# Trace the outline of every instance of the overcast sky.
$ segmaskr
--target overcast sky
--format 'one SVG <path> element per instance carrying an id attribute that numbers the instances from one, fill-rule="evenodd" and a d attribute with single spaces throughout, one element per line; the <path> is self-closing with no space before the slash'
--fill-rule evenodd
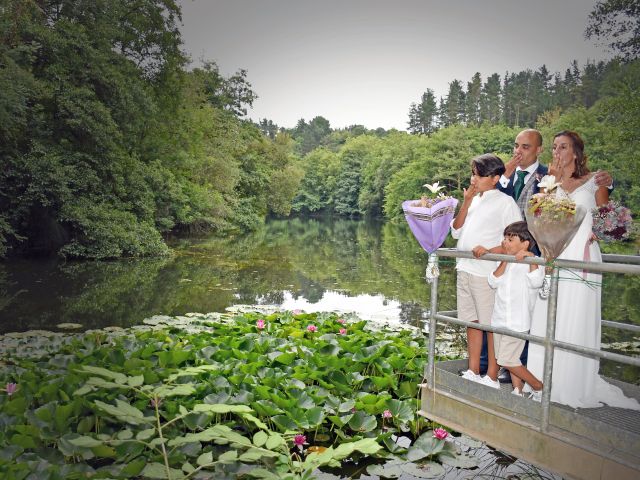
<path id="1" fill-rule="evenodd" d="M 564 72 L 574 58 L 583 66 L 587 60 L 609 59 L 609 53 L 583 37 L 586 22 L 596 0 L 221 0 L 179 0 L 183 14 L 182 35 L 185 49 L 197 67 L 201 59 L 214 60 L 224 75 L 229 75 L 242 68 L 248 70 L 248 79 L 258 96 L 249 115 L 254 120 L 267 118 L 284 127 L 293 127 L 301 117 L 308 121 L 319 115 L 328 119 L 334 129 L 360 123 L 369 128 L 406 129 L 410 103 L 419 101 L 422 93 L 430 87 L 438 97 L 446 95 L 449 82 L 458 78 L 465 86 L 475 72 L 480 72 L 483 81 L 493 73 L 517 72 L 529 68 L 536 69 L 545 63 L 550 71 Z"/>

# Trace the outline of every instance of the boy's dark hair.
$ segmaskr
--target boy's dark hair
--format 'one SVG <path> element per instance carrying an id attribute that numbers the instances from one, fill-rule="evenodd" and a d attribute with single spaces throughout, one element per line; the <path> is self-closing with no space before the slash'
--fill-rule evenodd
<path id="1" fill-rule="evenodd" d="M 503 233 L 504 237 L 512 236 L 516 236 L 522 241 L 529 241 L 528 251 L 535 253 L 533 249 L 535 248 L 536 242 L 533 236 L 528 229 L 527 222 L 525 221 L 517 221 L 519 222 L 514 222 L 506 226 Z"/>
<path id="2" fill-rule="evenodd" d="M 500 176 L 505 173 L 505 166 L 502 160 L 494 154 L 487 153 L 476 157 L 471 160 L 471 164 L 472 172 L 482 177 L 491 177 L 496 175 Z"/>

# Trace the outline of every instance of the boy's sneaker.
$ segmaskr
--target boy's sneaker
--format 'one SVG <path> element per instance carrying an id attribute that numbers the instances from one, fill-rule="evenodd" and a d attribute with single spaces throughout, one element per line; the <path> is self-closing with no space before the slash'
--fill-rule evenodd
<path id="1" fill-rule="evenodd" d="M 479 382 L 481 378 L 481 376 L 477 374 L 476 374 L 472 371 L 471 370 L 467 370 L 462 373 L 461 377 L 472 381 Z"/>
<path id="2" fill-rule="evenodd" d="M 541 402 L 542 390 L 537 390 L 539 391 L 533 390 L 532 390 L 528 398 L 533 400 L 537 402 Z"/>
<path id="3" fill-rule="evenodd" d="M 479 383 L 496 389 L 500 389 L 500 382 L 496 380 L 495 381 L 491 379 L 488 375 L 486 375 L 480 379 Z"/>
<path id="4" fill-rule="evenodd" d="M 521 397 L 524 397 L 524 395 L 520 390 L 520 389 L 516 387 L 512 390 L 511 394 Z"/>

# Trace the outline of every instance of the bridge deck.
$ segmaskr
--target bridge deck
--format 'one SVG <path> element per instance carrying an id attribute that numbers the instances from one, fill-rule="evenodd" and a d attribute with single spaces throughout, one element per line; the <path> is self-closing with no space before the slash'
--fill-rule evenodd
<path id="1" fill-rule="evenodd" d="M 422 388 L 422 404 L 420 414 L 430 419 L 485 442 L 490 445 L 531 463 L 570 478 L 589 479 L 640 479 L 640 412 L 610 407 L 590 409 L 574 409 L 554 403 L 550 407 L 549 428 L 543 433 L 540 428 L 541 404 L 528 399 L 511 395 L 511 384 L 505 384 L 498 390 L 463 379 L 457 375 L 458 369 L 466 367 L 466 359 L 435 363 L 435 388 L 430 390 L 425 384 Z M 640 399 L 640 387 L 616 382 L 628 395 Z"/>

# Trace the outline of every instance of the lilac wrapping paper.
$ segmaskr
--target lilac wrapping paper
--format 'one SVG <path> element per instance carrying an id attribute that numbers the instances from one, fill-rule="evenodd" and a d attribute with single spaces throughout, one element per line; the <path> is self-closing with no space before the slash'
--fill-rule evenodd
<path id="1" fill-rule="evenodd" d="M 437 250 L 443 243 L 449 231 L 451 222 L 453 218 L 458 201 L 454 198 L 448 198 L 437 203 L 431 207 L 418 207 L 410 205 L 419 200 L 407 200 L 402 203 L 403 212 L 413 234 L 418 241 L 422 248 L 430 254 Z"/>

